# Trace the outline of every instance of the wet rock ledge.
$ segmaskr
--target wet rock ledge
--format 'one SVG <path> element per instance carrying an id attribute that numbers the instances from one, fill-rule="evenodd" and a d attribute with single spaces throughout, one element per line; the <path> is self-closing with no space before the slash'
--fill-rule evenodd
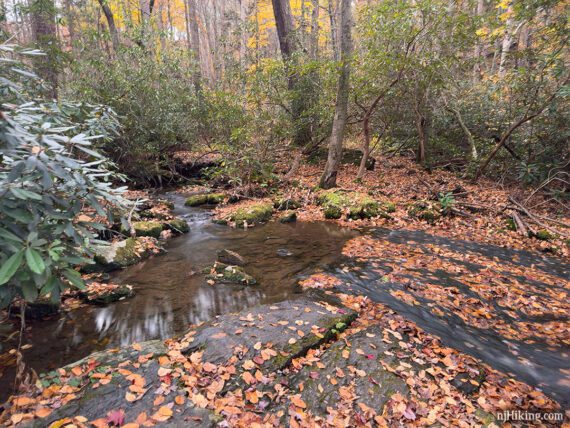
<path id="1" fill-rule="evenodd" d="M 361 358 L 356 354 L 337 358 L 345 348 L 342 339 L 333 345 L 321 374 L 322 382 L 317 382 L 314 371 L 302 370 L 292 380 L 281 373 L 295 358 L 305 356 L 324 343 L 337 339 L 337 335 L 349 326 L 358 315 L 345 307 L 304 299 L 260 306 L 240 313 L 223 315 L 210 322 L 192 328 L 185 334 L 165 342 L 153 341 L 93 354 L 75 363 L 41 377 L 41 388 L 33 398 L 23 397 L 10 398 L 0 419 L 0 424 L 10 421 L 15 411 L 25 415 L 21 422 L 28 426 L 42 427 L 63 421 L 88 426 L 109 423 L 109 415 L 120 417 L 121 423 L 158 424 L 166 422 L 171 426 L 190 423 L 194 426 L 215 426 L 231 411 L 272 413 L 275 422 L 284 423 L 289 416 L 286 403 L 277 392 L 289 388 L 294 392 L 304 381 L 306 386 L 302 396 L 312 407 L 306 410 L 316 415 L 326 416 L 326 404 L 338 399 L 339 387 L 325 381 L 329 370 L 345 370 L 348 379 L 358 375 L 359 364 L 363 364 L 382 381 L 367 385 L 368 377 L 359 379 L 359 401 L 381 405 L 394 393 L 407 390 L 404 381 L 371 361 Z"/>

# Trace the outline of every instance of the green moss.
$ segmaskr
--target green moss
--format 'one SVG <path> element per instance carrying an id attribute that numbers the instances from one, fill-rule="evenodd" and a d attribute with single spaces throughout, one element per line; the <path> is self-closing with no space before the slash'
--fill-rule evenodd
<path id="1" fill-rule="evenodd" d="M 396 212 L 396 205 L 392 202 L 388 202 L 384 204 L 383 208 L 386 213 L 392 213 Z"/>
<path id="2" fill-rule="evenodd" d="M 386 214 L 379 206 L 378 202 L 366 194 L 355 192 L 346 192 L 336 190 L 323 192 L 317 199 L 317 203 L 323 207 L 325 218 L 332 219 L 340 219 L 344 210 L 348 209 L 348 218 L 353 219 L 365 219 L 375 217 L 382 214 Z"/>
<path id="3" fill-rule="evenodd" d="M 223 263 L 217 262 L 213 265 L 214 266 L 204 269 L 207 279 L 225 283 L 230 283 L 250 285 L 254 285 L 258 282 L 252 276 L 248 274 L 240 267 L 227 265 Z"/>
<path id="4" fill-rule="evenodd" d="M 134 238 L 127 238 L 125 246 L 118 248 L 113 262 L 123 267 L 129 266 L 136 263 L 140 260 L 140 256 L 138 255 L 136 250 L 137 244 L 137 240 Z"/>
<path id="5" fill-rule="evenodd" d="M 270 203 L 258 203 L 245 208 L 240 208 L 233 212 L 230 217 L 230 221 L 235 222 L 236 226 L 243 226 L 246 221 L 248 225 L 256 224 L 267 221 L 271 218 L 273 211 L 273 205 Z"/>
<path id="6" fill-rule="evenodd" d="M 132 225 L 133 229 L 135 230 L 136 236 L 147 236 L 157 238 L 159 238 L 162 231 L 163 227 L 162 223 L 155 221 L 139 221 L 137 222 L 133 222 Z"/>
<path id="7" fill-rule="evenodd" d="M 324 215 L 326 219 L 340 219 L 342 216 L 342 211 L 340 207 L 334 206 L 329 206 L 324 208 Z"/>
<path id="8" fill-rule="evenodd" d="M 200 194 L 191 196 L 186 199 L 185 205 L 188 206 L 213 205 L 219 204 L 225 200 L 225 194 L 221 193 L 210 193 L 208 194 Z"/>
<path id="9" fill-rule="evenodd" d="M 549 241 L 555 238 L 555 235 L 546 230 L 540 230 L 535 233 L 534 237 L 537 239 L 545 241 Z"/>
<path id="10" fill-rule="evenodd" d="M 167 228 L 175 233 L 181 234 L 188 233 L 190 230 L 188 223 L 185 220 L 177 218 L 178 219 L 171 220 L 166 223 Z"/>
<path id="11" fill-rule="evenodd" d="M 280 369 L 286 368 L 293 359 L 305 354 L 308 349 L 315 348 L 331 340 L 339 333 L 348 327 L 357 317 L 355 312 L 340 315 L 332 319 L 326 318 L 322 321 L 319 321 L 315 324 L 326 329 L 322 334 L 323 337 L 319 337 L 312 333 L 305 336 L 299 340 L 292 344 L 287 344 L 284 350 L 282 350 L 283 354 L 280 353 L 271 360 L 273 365 Z"/>
<path id="12" fill-rule="evenodd" d="M 506 228 L 511 231 L 516 231 L 517 229 L 515 221 L 511 218 L 507 218 L 505 222 L 506 224 Z"/>
<path id="13" fill-rule="evenodd" d="M 426 201 L 418 201 L 411 205 L 408 209 L 408 214 L 410 217 L 425 221 L 429 223 L 433 223 L 441 217 L 441 207 L 438 203 L 434 203 Z"/>
<path id="14" fill-rule="evenodd" d="M 370 197 L 366 195 L 361 195 L 357 194 L 358 196 L 356 199 L 354 206 L 350 208 L 348 217 L 354 220 L 361 219 L 365 219 L 374 217 L 378 216 L 380 212 L 379 205 L 375 200 Z"/>

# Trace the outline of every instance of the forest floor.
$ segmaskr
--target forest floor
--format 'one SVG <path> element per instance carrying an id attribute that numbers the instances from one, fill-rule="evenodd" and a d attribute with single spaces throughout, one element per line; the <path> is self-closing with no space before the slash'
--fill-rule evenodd
<path id="1" fill-rule="evenodd" d="M 355 183 L 356 167 L 345 164 L 339 176 L 340 189 L 371 195 L 377 201 L 396 204 L 388 218 L 326 220 L 368 232 L 348 241 L 342 253 L 350 262 L 336 273 L 317 272 L 300 283 L 306 291 L 304 299 L 224 315 L 206 324 L 190 328 L 186 334 L 169 340 L 150 342 L 96 354 L 44 378 L 26 394 L 12 397 L 0 417 L 3 426 L 32 422 L 35 426 L 154 426 L 168 423 L 202 426 L 397 426 L 499 426 L 498 414 L 505 411 L 558 412 L 564 416 L 565 407 L 536 388 L 494 368 L 467 352 L 444 345 L 437 335 L 375 298 L 380 287 L 397 302 L 424 310 L 423 316 L 452 318 L 467 328 L 491 332 L 499 338 L 529 346 L 540 345 L 563 358 L 570 345 L 568 259 L 570 252 L 565 235 L 570 219 L 558 203 L 536 196 L 523 204 L 529 192 L 484 181 L 476 185 L 443 171 L 428 173 L 404 158 L 378 161 L 376 171 L 368 171 L 362 183 Z M 280 197 L 298 200 L 297 221 L 323 220 L 323 208 L 317 204 L 316 188 L 323 165 L 302 165 L 295 178 L 280 190 Z M 429 222 L 410 218 L 408 207 L 420 200 L 436 202 L 439 194 L 453 193 L 455 214 Z M 542 230 L 548 218 L 548 240 L 531 238 L 508 228 L 507 220 L 514 212 L 531 229 Z M 260 203 L 255 199 L 217 208 L 217 218 L 226 218 L 234 211 Z M 560 371 L 560 388 L 569 388 L 568 366 Z M 512 200 L 530 208 L 535 221 L 529 221 Z M 559 426 L 564 422 L 543 421 L 534 425 Z M 361 283 L 374 283 L 376 288 L 357 287 Z M 390 235 L 383 230 L 402 231 L 400 235 Z"/>

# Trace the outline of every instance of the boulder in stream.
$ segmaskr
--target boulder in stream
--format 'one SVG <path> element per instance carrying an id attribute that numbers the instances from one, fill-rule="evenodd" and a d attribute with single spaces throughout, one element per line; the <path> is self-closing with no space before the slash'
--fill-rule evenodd
<path id="1" fill-rule="evenodd" d="M 237 209 L 231 213 L 229 220 L 234 223 L 238 227 L 244 226 L 245 224 L 252 225 L 266 222 L 271 219 L 273 212 L 273 205 L 271 202 L 261 201 Z"/>
<path id="2" fill-rule="evenodd" d="M 285 211 L 279 218 L 279 222 L 282 223 L 292 223 L 296 222 L 297 218 L 297 213 L 294 211 Z"/>
<path id="3" fill-rule="evenodd" d="M 137 237 L 152 237 L 158 239 L 163 229 L 163 224 L 158 221 L 139 221 L 131 223 Z"/>
<path id="4" fill-rule="evenodd" d="M 206 205 L 216 205 L 223 202 L 227 196 L 223 193 L 205 193 L 203 194 L 199 194 L 193 195 L 187 198 L 185 204 L 187 206 L 193 207 L 197 206 Z"/>
<path id="5" fill-rule="evenodd" d="M 236 252 L 227 249 L 223 249 L 217 252 L 217 260 L 221 263 L 228 265 L 239 266 L 243 266 L 247 263 L 245 259 L 241 255 Z"/>
<path id="6" fill-rule="evenodd" d="M 179 218 L 175 218 L 166 222 L 165 225 L 166 228 L 171 231 L 175 234 L 184 234 L 190 232 L 190 228 L 187 222 L 183 219 Z"/>
<path id="7" fill-rule="evenodd" d="M 137 237 L 111 243 L 105 246 L 97 246 L 95 249 L 95 265 L 87 265 L 82 269 L 86 272 L 108 272 L 124 268 L 133 265 L 150 257 L 165 252 L 156 239 L 151 237 Z"/>

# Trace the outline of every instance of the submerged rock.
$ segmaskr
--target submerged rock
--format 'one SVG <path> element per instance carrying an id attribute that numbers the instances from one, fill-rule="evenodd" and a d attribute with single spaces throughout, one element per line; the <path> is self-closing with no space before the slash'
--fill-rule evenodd
<path id="1" fill-rule="evenodd" d="M 142 237 L 138 238 L 129 238 L 125 240 L 112 243 L 106 246 L 99 246 L 95 248 L 95 265 L 87 265 L 82 269 L 86 272 L 107 272 L 124 268 L 135 264 L 157 254 L 165 252 L 156 239 L 149 237 Z"/>
<path id="2" fill-rule="evenodd" d="M 105 305 L 128 298 L 133 297 L 135 293 L 132 286 L 128 285 L 118 285 L 115 287 L 111 287 L 104 291 L 100 292 L 85 292 L 80 294 L 80 296 L 86 303 L 96 305 Z"/>
<path id="3" fill-rule="evenodd" d="M 218 262 L 216 262 L 212 267 L 204 270 L 206 274 L 206 279 L 224 283 L 230 283 L 248 285 L 254 285 L 258 282 L 252 276 L 248 274 L 239 266 L 233 266 Z"/>
<path id="4" fill-rule="evenodd" d="M 279 222 L 284 223 L 291 223 L 296 222 L 297 218 L 297 215 L 295 211 L 286 211 L 284 214 L 279 217 Z"/>
<path id="5" fill-rule="evenodd" d="M 31 303 L 27 303 L 25 307 L 25 318 L 35 320 L 41 319 L 55 315 L 60 312 L 60 305 L 51 301 L 47 299 L 41 299 Z M 19 316 L 20 312 L 20 307 L 17 305 L 13 305 L 10 309 L 9 313 L 12 318 Z"/>
<path id="6" fill-rule="evenodd" d="M 227 265 L 240 266 L 244 266 L 247 262 L 241 255 L 236 252 L 227 249 L 223 249 L 217 252 L 217 258 L 219 262 Z"/>
<path id="7" fill-rule="evenodd" d="M 193 207 L 197 206 L 206 205 L 216 205 L 223 202 L 226 196 L 224 193 L 209 193 L 205 194 L 199 194 L 191 196 L 186 199 L 185 205 Z"/>

